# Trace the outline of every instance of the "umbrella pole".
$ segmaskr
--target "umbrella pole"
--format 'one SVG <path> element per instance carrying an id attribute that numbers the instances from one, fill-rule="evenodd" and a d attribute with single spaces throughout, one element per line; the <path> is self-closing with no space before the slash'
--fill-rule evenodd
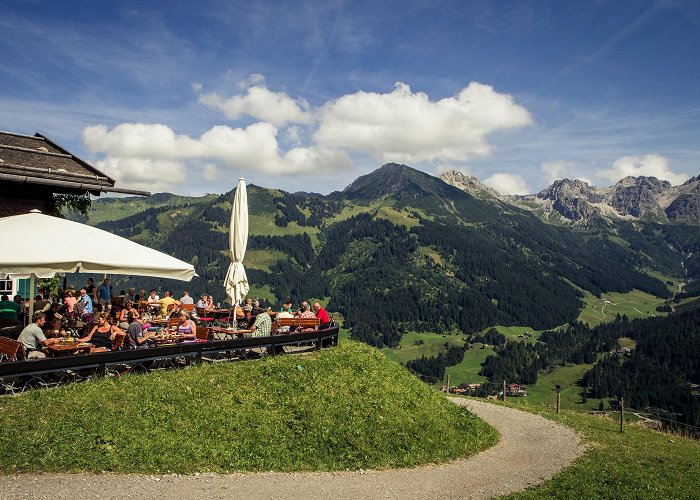
<path id="1" fill-rule="evenodd" d="M 27 324 L 31 323 L 34 311 L 34 291 L 36 275 L 33 272 L 30 277 L 29 295 L 29 305 L 28 320 Z"/>

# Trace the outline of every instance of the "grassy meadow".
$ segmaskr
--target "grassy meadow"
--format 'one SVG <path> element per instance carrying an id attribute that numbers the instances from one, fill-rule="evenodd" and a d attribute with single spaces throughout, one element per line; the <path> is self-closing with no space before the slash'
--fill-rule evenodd
<path id="1" fill-rule="evenodd" d="M 664 304 L 665 300 L 638 290 L 623 294 L 612 292 L 602 294 L 600 298 L 596 297 L 588 292 L 584 292 L 584 306 L 579 316 L 578 320 L 587 324 L 592 327 L 604 322 L 611 322 L 617 314 L 626 315 L 630 319 L 641 318 L 667 314 L 656 312 L 657 306 Z"/>
<path id="2" fill-rule="evenodd" d="M 184 369 L 108 378 L 0 398 L 0 428 L 14 430 L 0 434 L 0 473 L 100 471 L 154 473 L 180 473 L 249 471 L 287 471 L 379 469 L 417 466 L 471 455 L 497 442 L 497 433 L 484 422 L 456 406 L 375 349 L 356 342 L 344 341 L 337 347 L 305 355 L 268 357 L 253 361 L 190 366 Z"/>

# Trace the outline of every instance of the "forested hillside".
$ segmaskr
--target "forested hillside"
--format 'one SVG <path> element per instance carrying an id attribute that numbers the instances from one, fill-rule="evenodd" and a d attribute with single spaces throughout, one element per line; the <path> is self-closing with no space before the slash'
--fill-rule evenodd
<path id="1" fill-rule="evenodd" d="M 316 298 L 328 303 L 329 310 L 341 312 L 354 337 L 376 346 L 395 346 L 405 331 L 473 333 L 494 325 L 520 325 L 547 330 L 576 320 L 581 309 L 583 291 L 598 296 L 604 292 L 627 292 L 636 289 L 670 300 L 672 292 L 664 276 L 685 281 L 683 296 L 695 294 L 700 272 L 697 257 L 700 238 L 693 227 L 645 224 L 640 222 L 575 229 L 547 225 L 528 212 L 502 202 L 482 201 L 429 175 L 402 165 L 389 164 L 351 184 L 346 190 L 325 196 L 249 186 L 250 236 L 245 262 L 253 293 L 273 306 L 283 299 Z M 160 193 L 149 198 L 130 198 L 94 201 L 90 217 L 98 226 L 193 263 L 200 277 L 186 286 L 191 293 L 211 292 L 217 301 L 224 302 L 222 280 L 229 263 L 227 236 L 233 192 L 190 198 Z M 143 278 L 115 277 L 117 289 L 128 286 L 182 290 L 183 283 Z"/>

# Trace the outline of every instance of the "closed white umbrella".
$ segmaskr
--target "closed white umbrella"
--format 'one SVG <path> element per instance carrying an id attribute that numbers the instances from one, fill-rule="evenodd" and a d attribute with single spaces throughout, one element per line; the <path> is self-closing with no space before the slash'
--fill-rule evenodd
<path id="1" fill-rule="evenodd" d="M 57 273 L 70 273 L 74 272 L 150 276 L 190 281 L 196 274 L 192 265 L 156 250 L 141 245 L 106 231 L 80 223 L 43 214 L 36 209 L 28 214 L 0 218 L 0 233 L 6 240 L 7 244 L 0 246 L 0 274 L 18 277 L 33 275 L 40 278 L 51 278 Z"/>
<path id="2" fill-rule="evenodd" d="M 229 267 L 224 282 L 224 286 L 233 306 L 242 302 L 248 294 L 249 285 L 243 262 L 247 246 L 249 228 L 248 219 L 247 191 L 244 178 L 239 178 L 233 202 L 229 234 L 229 244 L 232 262 Z"/>

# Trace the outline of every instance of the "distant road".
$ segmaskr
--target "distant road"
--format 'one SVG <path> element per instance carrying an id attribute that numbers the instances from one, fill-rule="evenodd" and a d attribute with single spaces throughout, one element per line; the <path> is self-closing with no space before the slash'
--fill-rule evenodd
<path id="1" fill-rule="evenodd" d="M 121 499 L 127 498 L 210 499 L 214 498 L 307 499 L 438 499 L 449 498 L 482 499 L 520 491 L 543 482 L 552 477 L 583 453 L 584 447 L 578 436 L 573 430 L 537 415 L 480 401 L 457 398 L 449 398 L 456 404 L 466 407 L 498 430 L 502 438 L 497 445 L 473 457 L 444 464 L 385 471 L 364 471 L 329 473 L 267 473 L 217 475 L 211 474 L 180 476 L 173 475 L 55 474 L 12 476 L 0 476 L 0 488 L 3 498 L 42 499 L 108 498 Z"/>

